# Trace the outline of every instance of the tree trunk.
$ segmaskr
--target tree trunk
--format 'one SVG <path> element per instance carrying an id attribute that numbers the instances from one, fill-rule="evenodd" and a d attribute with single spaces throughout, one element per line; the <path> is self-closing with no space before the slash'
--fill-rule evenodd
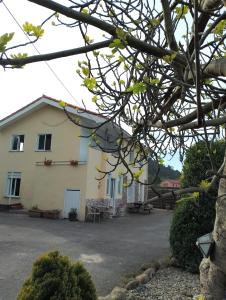
<path id="1" fill-rule="evenodd" d="M 214 227 L 213 236 L 215 243 L 215 247 L 213 253 L 210 258 L 203 260 L 200 266 L 200 273 L 201 291 L 204 296 L 205 294 L 205 299 L 215 300 L 219 300 L 226 299 L 226 179 L 224 178 L 220 180 L 218 192 L 218 198 L 216 204 L 216 217 Z M 226 164 L 224 167 L 223 175 L 226 175 Z"/>

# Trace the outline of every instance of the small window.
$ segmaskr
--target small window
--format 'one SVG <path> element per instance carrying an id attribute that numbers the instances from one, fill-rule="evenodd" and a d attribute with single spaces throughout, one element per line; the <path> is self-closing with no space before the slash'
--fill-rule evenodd
<path id="1" fill-rule="evenodd" d="M 8 172 L 7 180 L 6 195 L 8 197 L 19 197 L 20 195 L 21 176 L 21 173 L 19 172 Z"/>
<path id="2" fill-rule="evenodd" d="M 24 149 L 24 135 L 13 135 L 12 137 L 11 150 L 14 151 L 23 151 Z"/>
<path id="3" fill-rule="evenodd" d="M 52 135 L 50 134 L 42 134 L 38 135 L 38 149 L 36 150 L 42 151 L 46 151 L 51 150 L 51 143 Z"/>
<path id="4" fill-rule="evenodd" d="M 123 180 L 123 176 L 119 176 L 118 179 L 118 194 L 122 194 L 122 188 Z"/>

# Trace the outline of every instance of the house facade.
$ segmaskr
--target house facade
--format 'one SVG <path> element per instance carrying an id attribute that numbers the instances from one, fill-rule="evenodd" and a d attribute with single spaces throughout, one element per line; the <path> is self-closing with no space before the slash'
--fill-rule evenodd
<path id="1" fill-rule="evenodd" d="M 168 188 L 180 188 L 180 182 L 179 180 L 167 179 L 165 180 L 163 180 L 160 184 L 161 187 Z"/>
<path id="2" fill-rule="evenodd" d="M 123 187 L 123 179 L 117 169 L 99 181 L 95 179 L 99 177 L 98 168 L 105 171 L 110 170 L 105 158 L 114 159 L 111 154 L 107 154 L 90 144 L 88 129 L 73 124 L 68 118 L 58 101 L 46 96 L 43 96 L 25 107 L 0 121 L 0 204 L 6 204 L 21 203 L 25 208 L 29 209 L 35 206 L 44 210 L 57 209 L 61 211 L 61 216 L 66 218 L 71 208 L 77 208 L 79 220 L 84 220 L 87 199 L 110 199 L 114 207 L 116 199 L 126 202 L 144 201 L 145 197 L 144 186 L 135 183 L 125 191 Z M 91 112 L 86 112 L 76 107 L 68 105 L 67 110 L 70 115 L 79 117 L 81 121 L 90 124 L 103 122 L 103 117 Z M 145 181 L 147 177 L 146 167 L 140 179 Z"/>

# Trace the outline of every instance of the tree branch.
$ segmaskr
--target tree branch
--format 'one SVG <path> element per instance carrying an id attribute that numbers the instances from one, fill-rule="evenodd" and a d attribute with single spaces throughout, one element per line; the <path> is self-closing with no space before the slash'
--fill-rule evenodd
<path id="1" fill-rule="evenodd" d="M 10 65 L 13 66 L 17 66 L 19 67 L 30 63 L 44 61 L 48 61 L 54 59 L 71 56 L 75 55 L 82 54 L 109 46 L 109 45 L 112 41 L 112 39 L 109 40 L 100 42 L 86 46 L 73 49 L 65 50 L 57 52 L 50 53 L 38 55 L 36 55 L 24 58 L 18 59 L 6 59 L 0 58 L 0 65 L 2 66 L 6 66 Z"/>
<path id="2" fill-rule="evenodd" d="M 156 196 L 146 201 L 145 203 L 151 203 L 157 200 L 162 199 L 160 200 L 166 199 L 172 196 L 172 192 L 175 196 L 180 196 L 184 194 L 192 193 L 197 192 L 204 192 L 202 191 L 204 190 L 199 187 L 188 187 L 190 188 L 186 188 L 179 190 L 171 190 L 173 191 L 166 193 L 160 195 L 162 196 Z"/>
<path id="3" fill-rule="evenodd" d="M 91 16 L 92 15 L 85 14 L 81 12 L 78 12 L 74 10 L 51 0 L 28 0 L 28 1 L 39 5 L 47 8 L 51 10 L 59 13 L 67 17 L 93 26 L 102 30 L 106 32 L 114 37 L 116 36 L 116 27 L 106 22 Z M 170 55 L 174 52 L 162 48 L 153 46 L 132 36 L 127 35 L 126 40 L 128 45 L 144 53 L 152 55 L 156 57 L 161 58 L 166 55 Z M 180 64 L 185 66 L 186 64 L 185 60 L 183 56 L 178 53 L 174 61 Z"/>

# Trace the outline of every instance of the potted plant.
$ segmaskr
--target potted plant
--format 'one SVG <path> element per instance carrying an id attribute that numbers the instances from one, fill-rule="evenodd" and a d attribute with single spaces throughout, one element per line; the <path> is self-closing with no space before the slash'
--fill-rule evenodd
<path id="1" fill-rule="evenodd" d="M 32 217 L 42 217 L 43 215 L 43 214 L 42 210 L 39 209 L 37 205 L 35 206 L 31 206 L 33 207 L 29 210 L 28 211 L 29 216 Z"/>
<path id="2" fill-rule="evenodd" d="M 77 221 L 78 220 L 77 217 L 77 209 L 75 208 L 71 208 L 71 209 L 68 215 L 70 221 Z"/>
<path id="3" fill-rule="evenodd" d="M 46 160 L 45 158 L 44 163 L 45 166 L 50 166 L 52 164 L 52 160 Z"/>
<path id="4" fill-rule="evenodd" d="M 78 164 L 78 161 L 76 160 L 70 160 L 70 165 L 75 166 L 79 165 Z"/>

